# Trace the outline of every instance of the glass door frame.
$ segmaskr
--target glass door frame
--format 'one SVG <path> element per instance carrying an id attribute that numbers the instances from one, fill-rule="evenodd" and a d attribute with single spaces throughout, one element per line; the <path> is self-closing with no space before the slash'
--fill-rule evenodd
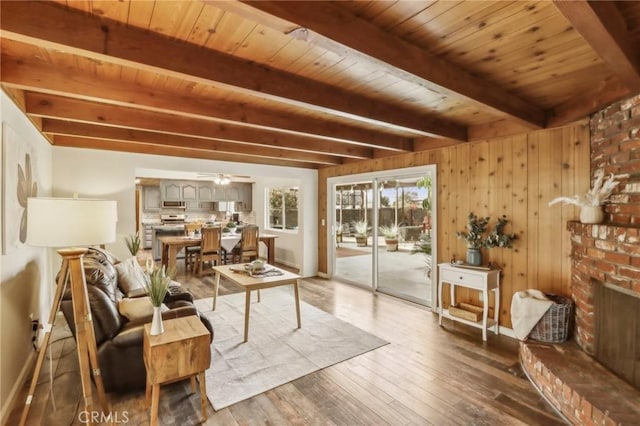
<path id="1" fill-rule="evenodd" d="M 406 175 L 421 175 L 430 174 L 432 181 L 431 207 L 432 215 L 431 219 L 432 229 L 431 237 L 432 247 L 432 280 L 431 297 L 432 303 L 431 310 L 436 312 L 437 306 L 437 237 L 437 169 L 436 164 L 388 170 L 349 175 L 331 177 L 327 178 L 326 197 L 327 224 L 326 228 L 327 254 L 327 278 L 332 278 L 336 269 L 336 245 L 334 244 L 336 227 L 335 207 L 336 193 L 335 189 L 336 185 L 344 185 L 353 184 L 364 181 L 371 182 L 374 195 L 378 193 L 378 185 L 380 180 L 402 177 Z M 374 226 L 372 230 L 373 238 L 372 260 L 371 269 L 372 283 L 371 288 L 372 292 L 378 292 L 378 229 Z M 378 223 L 379 207 L 379 197 L 374 196 L 372 202 L 372 214 L 373 224 Z"/>

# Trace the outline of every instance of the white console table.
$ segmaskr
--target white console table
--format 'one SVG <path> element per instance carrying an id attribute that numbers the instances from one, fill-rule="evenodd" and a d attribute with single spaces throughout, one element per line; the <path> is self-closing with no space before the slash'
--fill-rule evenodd
<path id="1" fill-rule="evenodd" d="M 499 334 L 500 282 L 500 270 L 495 269 L 489 270 L 467 268 L 460 266 L 456 266 L 450 263 L 442 263 L 438 265 L 439 270 L 438 287 L 438 301 L 439 323 L 441 326 L 443 317 L 458 321 L 474 327 L 481 328 L 483 341 L 487 341 L 487 328 L 492 327 L 495 334 Z M 450 291 L 451 305 L 455 305 L 455 287 L 457 286 L 474 289 L 482 292 L 483 298 L 483 313 L 482 322 L 475 322 L 471 321 L 451 315 L 448 309 L 443 309 L 443 283 L 450 283 Z M 488 300 L 488 295 L 491 290 L 494 294 L 495 307 L 493 320 L 488 318 L 489 305 Z"/>

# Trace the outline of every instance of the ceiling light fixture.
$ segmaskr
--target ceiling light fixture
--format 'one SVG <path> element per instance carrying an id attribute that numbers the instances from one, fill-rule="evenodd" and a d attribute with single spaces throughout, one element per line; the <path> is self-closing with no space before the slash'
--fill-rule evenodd
<path id="1" fill-rule="evenodd" d="M 217 185 L 226 185 L 232 182 L 229 176 L 221 174 L 218 175 L 213 177 L 213 182 Z"/>

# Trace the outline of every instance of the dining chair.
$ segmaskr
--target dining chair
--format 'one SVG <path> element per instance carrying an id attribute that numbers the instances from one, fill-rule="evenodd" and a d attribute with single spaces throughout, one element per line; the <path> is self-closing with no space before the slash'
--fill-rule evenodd
<path id="1" fill-rule="evenodd" d="M 200 250 L 200 246 L 190 246 L 185 248 L 185 270 L 190 268 L 195 269 L 195 261 L 196 257 Z M 203 225 L 196 223 L 185 223 L 184 228 L 185 236 L 189 236 L 191 232 L 200 233 Z"/>
<path id="2" fill-rule="evenodd" d="M 259 230 L 258 226 L 252 225 L 247 225 L 242 228 L 240 241 L 238 247 L 234 249 L 233 260 L 238 259 L 238 263 L 243 263 L 247 258 L 250 262 L 258 257 L 258 234 Z"/>
<path id="3" fill-rule="evenodd" d="M 221 264 L 221 258 L 222 248 L 221 243 L 222 229 L 219 225 L 214 227 L 203 227 L 201 230 L 202 239 L 199 252 L 196 259 L 197 271 L 200 278 L 204 272 L 204 267 L 207 262 L 211 262 L 211 264 L 216 266 Z"/>

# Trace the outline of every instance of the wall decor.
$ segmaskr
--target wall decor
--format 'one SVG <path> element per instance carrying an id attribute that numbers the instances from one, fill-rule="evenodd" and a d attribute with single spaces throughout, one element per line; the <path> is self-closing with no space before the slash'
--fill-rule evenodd
<path id="1" fill-rule="evenodd" d="M 27 225 L 27 197 L 37 197 L 38 187 L 34 171 L 37 170 L 36 163 L 35 148 L 27 141 L 21 141 L 15 131 L 6 123 L 2 123 L 2 152 L 3 156 L 2 171 L 2 254 L 6 255 L 16 249 L 26 241 Z"/>

